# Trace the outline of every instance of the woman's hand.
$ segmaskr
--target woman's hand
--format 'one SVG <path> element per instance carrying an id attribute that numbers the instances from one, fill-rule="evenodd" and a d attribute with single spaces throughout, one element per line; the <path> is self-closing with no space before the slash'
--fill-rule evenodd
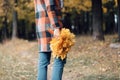
<path id="1" fill-rule="evenodd" d="M 54 31 L 54 37 L 59 37 L 60 35 L 60 29 L 58 28 L 57 27 Z"/>

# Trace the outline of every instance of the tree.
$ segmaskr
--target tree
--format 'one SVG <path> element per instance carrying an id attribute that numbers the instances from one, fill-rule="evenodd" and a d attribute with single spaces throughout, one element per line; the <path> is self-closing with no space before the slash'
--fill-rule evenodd
<path id="1" fill-rule="evenodd" d="M 0 13 L 1 15 L 0 16 L 2 20 L 1 23 L 2 21 L 2 25 L 0 25 L 1 29 L 1 34 L 2 42 L 5 42 L 7 39 L 7 33 L 8 21 L 7 23 L 8 19 L 8 15 L 9 13 L 8 12 L 10 11 L 10 7 L 9 0 L 1 0 L 0 2 L 1 2 L 0 6 L 1 10 L 0 8 Z"/>
<path id="2" fill-rule="evenodd" d="M 93 23 L 92 21 L 93 25 L 93 36 L 94 40 L 104 40 L 104 38 L 102 26 L 102 18 L 103 20 L 102 15 L 102 0 L 92 0 L 92 14 L 93 12 L 92 17 L 93 15 L 93 21 L 92 19 Z"/>
<path id="3" fill-rule="evenodd" d="M 62 11 L 64 14 L 65 17 L 64 20 L 65 18 L 64 22 L 66 25 L 64 26 L 72 30 L 75 34 L 79 34 L 82 33 L 85 26 L 81 24 L 85 23 L 81 21 L 83 21 L 82 18 L 84 16 L 83 13 L 86 12 L 86 13 L 91 10 L 91 5 L 92 7 L 91 2 L 91 0 L 74 0 L 76 1 L 72 0 L 64 0 L 64 7 Z M 69 20 L 66 20 L 67 19 Z"/>
<path id="4" fill-rule="evenodd" d="M 25 34 L 25 37 L 29 35 L 27 34 L 33 29 L 31 25 L 33 24 L 35 20 L 34 17 L 34 4 L 32 0 L 11 0 L 13 1 L 5 0 L 0 0 L 0 22 L 4 23 L 8 23 L 10 25 L 5 26 L 9 29 L 9 33 L 12 38 L 13 39 L 17 37 L 19 37 L 18 32 L 20 32 L 19 28 L 20 29 L 23 28 L 21 32 L 23 33 L 23 37 Z M 0 24 L 0 31 L 1 31 L 0 33 L 1 33 L 5 34 L 1 36 L 3 36 L 6 34 L 2 32 L 6 32 L 2 30 L 1 29 L 3 29 L 4 25 L 5 24 Z M 6 35 L 8 35 L 7 33 Z M 5 22 L 6 21 L 8 22 Z"/>
<path id="5" fill-rule="evenodd" d="M 14 8 L 15 7 L 17 6 L 17 0 L 14 0 L 14 2 L 13 13 L 12 12 L 13 16 L 13 20 L 12 33 L 12 39 L 15 39 L 17 36 L 17 12 Z"/>
<path id="6" fill-rule="evenodd" d="M 116 0 L 118 1 L 118 30 L 119 42 L 120 40 L 120 0 Z"/>
<path id="7" fill-rule="evenodd" d="M 105 24 L 104 22 L 105 26 L 104 25 L 105 29 L 105 31 L 104 29 L 105 33 L 110 33 L 108 34 L 115 33 L 116 29 L 115 24 L 115 18 L 114 20 L 115 12 L 115 6 L 114 8 L 115 4 L 115 1 L 113 0 L 109 0 L 108 2 L 103 4 L 104 9 L 108 9 L 105 11 L 103 11 L 107 13 L 104 13 L 104 18 Z"/>
<path id="8" fill-rule="evenodd" d="M 17 5 L 16 9 L 18 13 L 18 21 L 19 19 L 18 25 L 19 23 L 18 27 L 19 31 L 17 31 L 21 34 L 22 33 L 21 37 L 27 39 L 29 38 L 29 34 L 32 32 L 36 33 L 35 32 L 35 28 L 33 31 L 33 27 L 36 27 L 34 26 L 36 25 L 32 26 L 32 24 L 34 24 L 35 19 L 34 6 L 33 0 L 18 0 L 18 7 Z M 23 31 L 20 31 L 21 30 Z"/>
<path id="9" fill-rule="evenodd" d="M 75 0 L 77 1 L 71 0 L 64 0 L 64 4 L 65 8 L 68 8 L 64 11 L 69 12 L 70 12 L 74 9 L 76 9 L 77 12 L 80 12 L 82 9 L 82 11 L 86 11 L 90 10 L 90 9 L 92 5 L 91 4 L 91 0 Z"/>

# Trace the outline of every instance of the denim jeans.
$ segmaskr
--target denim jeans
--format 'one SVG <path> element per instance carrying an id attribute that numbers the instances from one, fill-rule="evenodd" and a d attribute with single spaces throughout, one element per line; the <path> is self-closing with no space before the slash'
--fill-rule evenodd
<path id="1" fill-rule="evenodd" d="M 52 52 L 40 52 L 39 55 L 38 68 L 38 76 L 37 80 L 47 80 L 47 68 L 50 63 L 51 53 Z M 66 63 L 66 59 L 62 60 L 59 58 L 55 58 L 54 61 L 52 73 L 52 79 L 50 80 L 62 80 L 62 77 L 64 65 Z"/>

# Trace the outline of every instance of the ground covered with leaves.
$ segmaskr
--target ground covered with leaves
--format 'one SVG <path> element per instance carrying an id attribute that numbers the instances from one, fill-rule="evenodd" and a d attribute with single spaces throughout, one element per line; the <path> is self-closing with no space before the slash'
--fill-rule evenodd
<path id="1" fill-rule="evenodd" d="M 106 36 L 105 37 L 105 41 L 93 41 L 91 36 L 76 36 L 76 42 L 74 46 L 73 46 L 71 50 L 68 54 L 67 58 L 67 62 L 65 66 L 63 77 L 63 80 L 120 80 L 120 48 L 112 48 L 111 49 L 110 44 L 114 42 L 114 37 L 115 39 L 116 35 L 108 35 Z M 38 54 L 38 48 L 37 41 L 34 41 L 30 42 L 25 40 L 17 39 L 15 39 L 17 40 L 9 41 L 5 44 L 0 44 L 0 80 L 36 80 L 37 76 L 37 72 Z M 50 80 L 52 68 L 53 60 L 52 58 L 51 63 L 49 66 L 48 73 L 48 80 Z"/>

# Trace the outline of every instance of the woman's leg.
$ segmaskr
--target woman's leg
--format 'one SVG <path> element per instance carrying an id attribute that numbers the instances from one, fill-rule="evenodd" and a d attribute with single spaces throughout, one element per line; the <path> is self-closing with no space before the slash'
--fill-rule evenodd
<path id="1" fill-rule="evenodd" d="M 53 69 L 52 76 L 52 80 L 62 80 L 62 77 L 64 65 L 66 63 L 66 59 L 62 60 L 59 58 L 55 58 L 54 60 Z"/>
<path id="2" fill-rule="evenodd" d="M 38 68 L 38 76 L 37 80 L 47 80 L 47 67 L 50 63 L 51 52 L 40 52 L 39 55 Z"/>

